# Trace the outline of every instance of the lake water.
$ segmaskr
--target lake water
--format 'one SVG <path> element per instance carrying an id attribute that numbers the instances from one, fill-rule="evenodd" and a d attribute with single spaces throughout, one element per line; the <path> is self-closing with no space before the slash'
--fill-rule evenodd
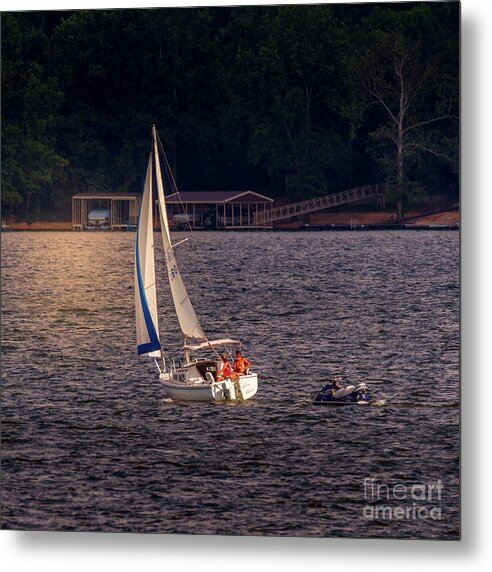
<path id="1" fill-rule="evenodd" d="M 136 356 L 133 310 L 133 253 L 134 233 L 2 233 L 2 527 L 7 529 L 105 531 L 253 535 L 457 538 L 459 534 L 459 235 L 455 232 L 382 231 L 378 232 L 203 232 L 177 248 L 182 271 L 208 337 L 235 336 L 243 341 L 243 351 L 260 374 L 256 399 L 239 405 L 175 403 L 165 398 L 152 359 Z M 348 381 L 368 381 L 379 404 L 334 409 L 312 405 L 305 400 L 334 372 Z M 167 277 L 161 261 L 158 266 L 161 342 L 166 349 L 176 350 L 180 337 L 167 286 Z M 432 497 L 420 494 L 434 486 Z"/>

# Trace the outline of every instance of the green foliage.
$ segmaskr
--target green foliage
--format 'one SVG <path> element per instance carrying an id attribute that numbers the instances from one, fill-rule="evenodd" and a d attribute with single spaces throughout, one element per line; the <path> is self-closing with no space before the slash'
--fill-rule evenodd
<path id="1" fill-rule="evenodd" d="M 458 115 L 458 3 L 408 4 L 397 5 L 296 5 L 263 7 L 84 11 L 63 12 L 3 13 L 2 22 L 2 205 L 7 213 L 34 217 L 39 210 L 65 210 L 73 193 L 87 191 L 140 191 L 149 147 L 151 124 L 156 124 L 179 185 L 183 190 L 238 189 L 253 188 L 287 200 L 302 199 L 384 179 L 398 181 L 402 192 L 414 195 L 417 187 L 433 193 L 458 192 L 457 124 L 447 120 L 415 127 L 405 135 L 404 172 L 399 178 L 395 154 L 395 130 L 384 107 L 372 98 L 363 81 L 369 69 L 392 113 L 398 112 L 398 86 L 395 82 L 394 61 L 412 45 L 406 72 L 417 88 L 405 117 L 406 125 L 425 121 L 437 114 Z"/>
<path id="2" fill-rule="evenodd" d="M 261 11 L 261 18 L 241 21 L 242 26 L 255 41 L 241 45 L 236 62 L 236 75 L 241 77 L 242 88 L 235 103 L 241 107 L 249 129 L 249 156 L 253 163 L 265 165 L 270 176 L 284 179 L 286 193 L 293 198 L 326 193 L 332 187 L 336 188 L 343 180 L 345 173 L 339 169 L 340 151 L 344 151 L 349 162 L 350 154 L 343 142 L 343 129 L 333 129 L 334 124 L 340 126 L 339 106 L 344 94 L 343 67 L 342 63 L 347 44 L 347 38 L 343 25 L 333 17 L 331 6 L 305 6 L 300 10 L 295 6 L 272 7 L 267 11 Z M 256 31 L 248 30 L 248 26 L 254 27 Z"/>
<path id="3" fill-rule="evenodd" d="M 394 183 L 397 202 L 407 201 L 409 195 L 415 194 L 415 189 L 424 187 L 427 173 L 434 168 L 423 155 L 431 156 L 443 172 L 447 170 L 457 174 L 458 168 L 458 44 L 458 5 L 416 3 L 399 10 L 375 8 L 358 26 L 353 36 L 355 50 L 350 62 L 353 79 L 351 105 L 347 107 L 346 114 L 352 122 L 353 129 L 366 132 L 371 142 L 368 147 L 369 153 L 377 162 L 385 179 Z"/>
<path id="4" fill-rule="evenodd" d="M 44 33 L 34 25 L 29 15 L 19 15 L 5 14 L 2 18 L 2 209 L 7 215 L 23 207 L 26 218 L 32 217 L 34 207 L 38 210 L 41 199 L 50 195 L 50 188 L 68 162 L 58 153 L 56 137 L 57 115 L 60 108 L 63 96 L 58 87 L 57 80 L 48 74 L 47 55 L 49 51 L 48 40 Z"/>

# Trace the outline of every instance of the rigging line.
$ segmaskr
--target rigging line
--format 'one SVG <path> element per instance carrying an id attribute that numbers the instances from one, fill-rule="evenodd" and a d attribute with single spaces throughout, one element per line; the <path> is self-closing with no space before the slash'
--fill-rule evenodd
<path id="1" fill-rule="evenodd" d="M 207 266 L 200 250 L 194 238 L 192 227 L 187 217 L 185 219 L 190 235 L 191 241 L 203 265 L 204 273 L 210 288 L 215 303 L 219 304 L 220 301 L 217 295 L 209 274 L 207 270 Z M 171 183 L 172 189 L 178 196 L 181 208 L 183 213 L 187 214 L 171 168 L 166 154 L 158 133 L 156 133 L 158 144 L 164 159 L 166 169 Z M 230 337 L 228 326 L 225 324 L 225 334 Z M 206 341 L 209 341 L 206 335 Z M 217 351 L 214 352 L 219 355 Z"/>

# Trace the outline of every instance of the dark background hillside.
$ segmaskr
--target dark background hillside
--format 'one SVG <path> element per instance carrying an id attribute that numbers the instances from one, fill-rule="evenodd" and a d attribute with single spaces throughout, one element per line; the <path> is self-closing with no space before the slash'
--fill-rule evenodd
<path id="1" fill-rule="evenodd" d="M 394 189 L 394 204 L 406 208 L 420 197 L 443 196 L 454 202 L 458 199 L 459 2 L 411 3 L 396 4 L 316 5 L 226 8 L 182 8 L 13 13 L 2 13 L 2 215 L 30 220 L 67 213 L 72 195 L 78 192 L 136 192 L 141 189 L 150 145 L 151 125 L 156 124 L 181 190 L 255 190 L 283 200 L 298 200 L 366 184 L 388 181 Z"/>

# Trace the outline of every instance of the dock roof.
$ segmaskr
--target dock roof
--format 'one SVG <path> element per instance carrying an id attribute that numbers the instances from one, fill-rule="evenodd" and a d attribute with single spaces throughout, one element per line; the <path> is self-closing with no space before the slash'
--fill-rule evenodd
<path id="1" fill-rule="evenodd" d="M 246 191 L 183 191 L 166 196 L 166 201 L 168 204 L 191 203 L 206 203 L 210 204 L 231 203 L 273 203 L 273 199 L 264 195 L 248 190 Z"/>
<path id="2" fill-rule="evenodd" d="M 244 191 L 183 191 L 171 194 L 166 196 L 166 203 L 171 204 L 187 203 L 204 204 L 241 203 L 267 203 L 269 204 L 275 202 L 272 198 L 250 190 Z M 113 193 L 86 192 L 73 195 L 73 198 L 78 199 L 121 200 L 129 200 L 141 198 L 141 193 Z"/>
<path id="3" fill-rule="evenodd" d="M 128 199 L 134 199 L 139 198 L 143 195 L 140 193 L 108 193 L 88 192 L 80 193 L 73 195 L 73 198 L 96 199 L 106 200 L 115 199 L 119 199 L 123 200 Z"/>

